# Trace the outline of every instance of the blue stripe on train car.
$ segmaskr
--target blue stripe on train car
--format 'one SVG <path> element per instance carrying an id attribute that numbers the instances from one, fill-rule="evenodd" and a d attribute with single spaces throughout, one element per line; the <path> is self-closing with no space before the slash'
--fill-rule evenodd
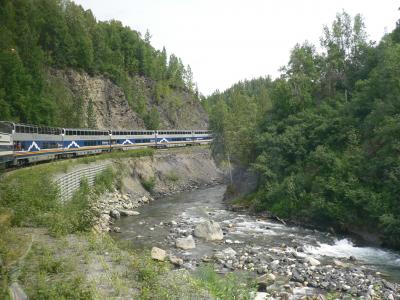
<path id="1" fill-rule="evenodd" d="M 212 138 L 208 136 L 203 136 L 205 137 L 195 137 L 196 140 L 208 140 Z"/>
<path id="2" fill-rule="evenodd" d="M 135 143 L 134 139 L 118 139 L 117 141 L 116 139 L 116 143 L 120 145 L 130 145 Z M 115 140 L 113 140 L 114 143 Z"/>
<path id="3" fill-rule="evenodd" d="M 45 140 L 47 141 L 43 141 L 35 140 L 36 141 L 31 140 L 29 141 L 14 141 L 16 142 L 15 147 L 17 151 L 38 152 L 36 151 L 44 150 L 61 148 L 62 144 L 60 140 L 51 141 Z"/>
<path id="4" fill-rule="evenodd" d="M 191 141 L 194 139 L 190 136 L 182 137 L 170 137 L 166 136 L 168 137 L 157 138 L 157 142 L 164 142 L 181 141 Z"/>
<path id="5" fill-rule="evenodd" d="M 122 139 L 112 140 L 112 142 L 116 142 L 116 144 L 121 145 L 131 145 L 139 143 L 154 143 L 155 141 L 155 139 L 154 138 L 150 138 L 148 139 Z"/>
<path id="6" fill-rule="evenodd" d="M 147 139 L 134 139 L 134 143 L 155 143 L 155 139 L 154 138 L 151 138 Z"/>
<path id="7" fill-rule="evenodd" d="M 109 140 L 72 140 L 68 141 L 64 141 L 63 146 L 66 149 L 77 149 L 82 147 L 95 146 L 108 146 L 109 144 Z"/>

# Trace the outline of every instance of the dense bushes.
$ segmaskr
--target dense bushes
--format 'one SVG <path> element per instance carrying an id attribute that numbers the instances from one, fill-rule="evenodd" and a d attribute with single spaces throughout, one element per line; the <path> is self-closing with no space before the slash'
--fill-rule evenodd
<path id="1" fill-rule="evenodd" d="M 12 214 L 10 221 L 12 225 L 43 226 L 49 228 L 52 233 L 57 235 L 80 231 L 90 230 L 94 218 L 90 209 L 91 198 L 113 188 L 117 174 L 111 169 L 107 169 L 97 176 L 94 187 L 90 189 L 84 180 L 80 188 L 70 201 L 62 205 L 58 198 L 58 190 L 56 185 L 52 183 L 52 177 L 56 173 L 66 172 L 70 168 L 79 163 L 89 163 L 97 160 L 126 158 L 152 155 L 154 150 L 150 149 L 136 149 L 136 150 L 116 152 L 73 160 L 56 162 L 51 164 L 44 164 L 17 170 L 4 174 L 0 181 L 0 210 L 4 208 L 10 211 Z"/>
<path id="2" fill-rule="evenodd" d="M 322 39 L 323 54 L 317 53 L 314 47 L 308 43 L 297 45 L 292 51 L 288 65 L 284 68 L 281 77 L 275 80 L 261 79 L 240 83 L 224 93 L 218 93 L 208 98 L 206 107 L 209 111 L 212 128 L 216 133 L 214 151 L 227 157 L 231 153 L 231 159 L 249 165 L 260 174 L 259 189 L 254 198 L 254 208 L 264 210 L 269 210 L 281 216 L 343 229 L 360 227 L 383 233 L 386 244 L 400 248 L 400 201 L 399 197 L 400 171 L 399 149 L 400 139 L 400 46 L 398 37 L 400 22 L 393 33 L 385 35 L 377 47 L 367 41 L 361 17 L 357 16 L 353 20 L 345 13 L 340 13 L 330 28 L 326 27 Z M 241 119 L 236 116 L 238 112 L 246 111 Z M 247 105 L 242 100 L 243 96 Z"/>

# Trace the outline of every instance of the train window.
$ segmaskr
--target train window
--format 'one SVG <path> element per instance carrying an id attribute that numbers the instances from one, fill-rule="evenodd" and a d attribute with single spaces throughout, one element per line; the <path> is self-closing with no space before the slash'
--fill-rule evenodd
<path id="1" fill-rule="evenodd" d="M 11 133 L 12 131 L 12 125 L 9 123 L 4 122 L 0 122 L 0 132 L 7 133 Z"/>

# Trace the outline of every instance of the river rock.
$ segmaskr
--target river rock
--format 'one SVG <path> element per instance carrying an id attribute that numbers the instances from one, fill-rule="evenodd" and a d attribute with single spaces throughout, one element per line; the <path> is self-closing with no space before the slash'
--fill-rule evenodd
<path id="1" fill-rule="evenodd" d="M 338 266 L 339 267 L 346 267 L 346 264 L 340 261 L 341 260 L 334 259 L 333 261 L 334 265 Z"/>
<path id="2" fill-rule="evenodd" d="M 184 262 L 183 263 L 183 259 L 173 255 L 170 255 L 169 258 L 170 262 L 175 265 L 178 266 L 182 266 Z"/>
<path id="3" fill-rule="evenodd" d="M 119 210 L 121 216 L 135 216 L 140 214 L 139 212 L 131 210 Z"/>
<path id="4" fill-rule="evenodd" d="M 235 257 L 237 253 L 236 251 L 229 247 L 221 251 L 217 252 L 214 254 L 214 258 L 215 257 L 222 260 L 224 259 L 231 258 Z"/>
<path id="5" fill-rule="evenodd" d="M 268 286 L 274 283 L 276 279 L 275 275 L 271 274 L 265 274 L 257 278 L 257 282 L 258 286 L 261 290 L 265 290 L 267 287 Z"/>
<path id="6" fill-rule="evenodd" d="M 114 209 L 110 211 L 110 215 L 112 218 L 119 219 L 120 217 L 120 212 L 117 210 Z"/>
<path id="7" fill-rule="evenodd" d="M 268 299 L 269 294 L 265 292 L 257 292 L 254 297 L 253 300 L 264 300 Z"/>
<path id="8" fill-rule="evenodd" d="M 387 295 L 387 299 L 390 300 L 395 300 L 395 299 L 392 293 L 391 293 Z"/>
<path id="9" fill-rule="evenodd" d="M 307 262 L 312 266 L 317 266 L 321 264 L 318 260 L 312 257 L 308 257 L 306 258 L 306 262 Z"/>
<path id="10" fill-rule="evenodd" d="M 187 236 L 189 237 L 180 238 L 176 239 L 176 247 L 181 249 L 186 250 L 192 249 L 196 247 L 195 242 L 192 235 Z"/>
<path id="11" fill-rule="evenodd" d="M 151 255 L 152 259 L 162 261 L 164 261 L 166 257 L 166 251 L 157 247 L 153 247 L 151 251 Z"/>
<path id="12" fill-rule="evenodd" d="M 148 203 L 149 202 L 149 198 L 145 196 L 142 196 L 140 200 L 142 203 Z"/>
<path id="13" fill-rule="evenodd" d="M 220 226 L 217 222 L 211 221 L 206 221 L 204 222 L 199 224 L 195 227 L 194 234 L 197 237 L 203 238 L 207 240 L 222 240 L 223 238 L 223 234 L 222 230 Z"/>

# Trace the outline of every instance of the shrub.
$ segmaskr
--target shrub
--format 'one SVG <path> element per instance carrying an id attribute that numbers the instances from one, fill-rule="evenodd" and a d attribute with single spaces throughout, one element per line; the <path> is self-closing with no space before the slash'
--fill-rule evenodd
<path id="1" fill-rule="evenodd" d="M 175 182 L 179 181 L 180 177 L 175 171 L 170 171 L 165 174 L 165 178 L 170 181 Z"/>
<path id="2" fill-rule="evenodd" d="M 153 176 L 148 179 L 141 179 L 141 183 L 144 188 L 149 192 L 152 192 L 155 186 L 156 180 L 157 179 Z"/>

